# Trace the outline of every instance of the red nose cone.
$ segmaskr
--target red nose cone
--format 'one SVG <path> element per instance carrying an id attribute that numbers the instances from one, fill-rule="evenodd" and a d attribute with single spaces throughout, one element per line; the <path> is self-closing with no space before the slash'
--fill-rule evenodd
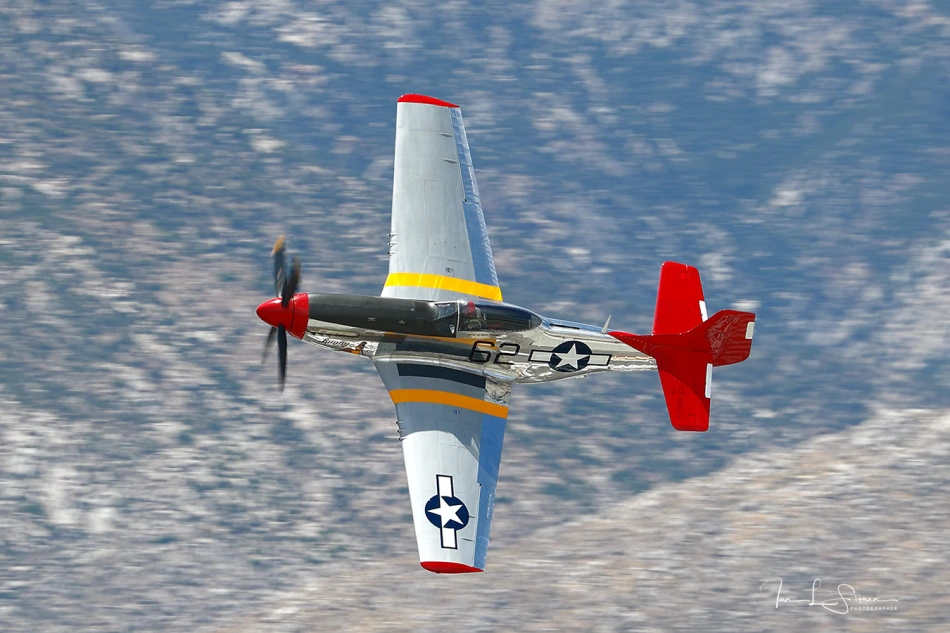
<path id="1" fill-rule="evenodd" d="M 281 305 L 281 299 L 277 298 L 266 301 L 259 305 L 256 312 L 260 319 L 274 327 L 283 325 L 290 334 L 297 338 L 302 338 L 305 333 L 309 318 L 309 296 L 304 293 L 294 295 L 286 308 Z"/>
<path id="2" fill-rule="evenodd" d="M 282 307 L 280 298 L 275 298 L 264 302 L 259 305 L 256 311 L 257 315 L 265 322 L 274 327 L 282 325 L 288 329 L 293 320 L 292 304 L 286 308 Z"/>

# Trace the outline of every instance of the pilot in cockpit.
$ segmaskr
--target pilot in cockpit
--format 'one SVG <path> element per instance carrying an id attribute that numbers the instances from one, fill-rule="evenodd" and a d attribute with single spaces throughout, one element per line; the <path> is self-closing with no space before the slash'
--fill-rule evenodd
<path id="1" fill-rule="evenodd" d="M 462 331 L 479 331 L 485 329 L 485 323 L 481 310 L 477 307 L 473 301 L 469 301 L 461 306 L 460 327 L 458 328 Z"/>

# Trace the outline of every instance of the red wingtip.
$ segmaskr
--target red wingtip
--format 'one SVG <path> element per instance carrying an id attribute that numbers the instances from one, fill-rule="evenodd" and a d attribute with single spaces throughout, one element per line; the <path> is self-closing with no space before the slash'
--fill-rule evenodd
<path id="1" fill-rule="evenodd" d="M 421 561 L 421 566 L 428 571 L 440 574 L 453 574 L 483 572 L 483 570 L 478 568 L 459 563 L 440 561 Z"/>
<path id="2" fill-rule="evenodd" d="M 419 103 L 444 107 L 451 108 L 459 108 L 458 105 L 425 95 L 409 93 L 401 96 L 397 101 L 397 103 Z"/>

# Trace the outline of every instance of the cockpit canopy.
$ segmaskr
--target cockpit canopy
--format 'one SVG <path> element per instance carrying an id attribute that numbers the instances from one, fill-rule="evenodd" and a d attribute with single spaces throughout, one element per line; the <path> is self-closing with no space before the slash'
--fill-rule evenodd
<path id="1" fill-rule="evenodd" d="M 541 326 L 542 319 L 528 310 L 512 306 L 481 301 L 468 301 L 434 302 L 411 299 L 335 294 L 309 294 L 309 320 L 350 327 L 410 335 L 449 337 L 455 337 L 458 332 L 487 331 L 524 331 Z"/>
<path id="2" fill-rule="evenodd" d="M 438 313 L 437 320 L 440 329 L 450 326 L 450 333 L 472 331 L 525 331 L 538 327 L 541 323 L 541 318 L 528 310 L 512 306 L 485 302 L 460 300 L 452 302 L 438 302 L 434 304 Z"/>

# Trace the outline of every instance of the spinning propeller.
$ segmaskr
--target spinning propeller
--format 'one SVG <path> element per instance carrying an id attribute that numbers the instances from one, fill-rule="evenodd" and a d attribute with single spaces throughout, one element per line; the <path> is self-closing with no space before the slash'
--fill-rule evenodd
<path id="1" fill-rule="evenodd" d="M 300 278 L 300 259 L 295 256 L 288 275 L 284 236 L 277 239 L 272 252 L 274 269 L 275 291 L 277 298 L 266 301 L 257 307 L 257 315 L 272 327 L 268 334 L 262 359 L 262 363 L 266 361 L 267 354 L 276 336 L 278 345 L 280 390 L 283 391 L 286 374 L 287 354 L 287 333 L 301 339 L 305 333 L 309 315 L 309 297 L 304 293 L 296 294 Z"/>

